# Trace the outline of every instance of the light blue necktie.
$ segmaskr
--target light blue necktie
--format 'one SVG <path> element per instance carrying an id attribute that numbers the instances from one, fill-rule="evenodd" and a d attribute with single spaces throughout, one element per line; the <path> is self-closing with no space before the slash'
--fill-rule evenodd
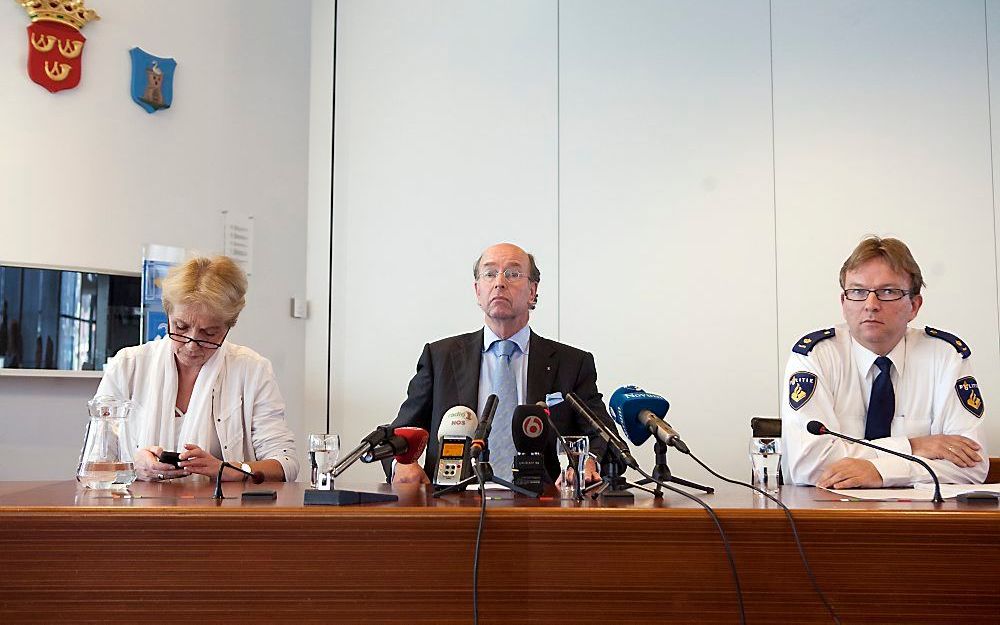
<path id="1" fill-rule="evenodd" d="M 517 403 L 517 388 L 514 370 L 511 364 L 511 355 L 519 348 L 515 342 L 507 340 L 493 342 L 490 349 L 497 360 L 491 380 L 492 392 L 498 396 L 498 403 L 488 441 L 490 453 L 490 463 L 495 475 L 508 481 L 512 481 L 512 466 L 515 453 L 511 431 L 512 415 Z"/>

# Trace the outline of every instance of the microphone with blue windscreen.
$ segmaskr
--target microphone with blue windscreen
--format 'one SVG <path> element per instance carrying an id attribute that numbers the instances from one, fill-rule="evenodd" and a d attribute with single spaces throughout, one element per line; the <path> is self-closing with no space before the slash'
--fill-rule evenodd
<path id="1" fill-rule="evenodd" d="M 669 403 L 664 397 L 647 392 L 636 386 L 625 386 L 616 390 L 609 401 L 609 405 L 613 418 L 621 426 L 629 440 L 636 446 L 641 445 L 652 435 L 665 444 L 674 447 L 683 453 L 690 453 L 687 445 L 680 439 L 679 435 L 663 418 L 669 409 Z"/>

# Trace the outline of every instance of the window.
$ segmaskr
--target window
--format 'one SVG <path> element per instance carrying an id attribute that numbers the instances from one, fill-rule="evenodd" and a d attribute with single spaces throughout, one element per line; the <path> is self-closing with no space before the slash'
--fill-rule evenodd
<path id="1" fill-rule="evenodd" d="M 139 276 L 119 275 L 80 271 L 21 267 L 0 265 L 0 367 L 20 369 L 101 370 L 108 359 L 120 349 L 140 342 L 140 300 L 141 288 Z"/>

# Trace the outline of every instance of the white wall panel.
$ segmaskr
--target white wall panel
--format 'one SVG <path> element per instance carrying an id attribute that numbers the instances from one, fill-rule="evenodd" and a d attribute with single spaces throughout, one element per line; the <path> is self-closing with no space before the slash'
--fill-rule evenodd
<path id="1" fill-rule="evenodd" d="M 542 270 L 541 299 L 532 324 L 540 333 L 552 335 L 555 329 L 558 268 L 556 250 L 556 3 L 500 0 L 484 2 L 433 2 L 343 1 L 339 3 L 334 168 L 333 405 L 332 427 L 350 446 L 375 425 L 394 419 L 424 342 L 478 328 L 483 320 L 473 295 L 472 265 L 482 248 L 496 241 L 511 240 L 534 252 Z M 350 475 L 378 477 L 378 468 L 358 469 Z"/>
<path id="2" fill-rule="evenodd" d="M 928 282 L 923 309 L 912 326 L 930 325 L 954 332 L 972 345 L 977 373 L 989 397 L 1000 379 L 994 217 L 992 194 L 983 2 L 837 2 L 775 2 L 773 18 L 774 64 L 775 166 L 778 283 L 779 351 L 783 363 L 792 344 L 802 333 L 841 321 L 837 278 L 841 264 L 865 233 L 896 236 L 908 243 Z M 1000 444 L 1000 419 L 987 424 L 992 448 Z"/>
<path id="3" fill-rule="evenodd" d="M 672 405 L 668 418 L 703 460 L 735 477 L 746 478 L 749 416 L 776 412 L 775 304 L 768 26 L 767 2 L 563 2 L 560 23 L 561 339 L 595 352 L 602 391 L 608 396 L 620 385 L 632 383 L 666 396 Z M 708 478 L 704 472 L 674 457 L 670 464 L 687 478 Z M 645 466 L 652 462 L 652 442 L 638 453 Z"/>
<path id="4" fill-rule="evenodd" d="M 990 157 L 992 162 L 993 190 L 993 227 L 994 259 L 1000 258 L 1000 205 L 997 200 L 1000 196 L 1000 4 L 995 0 L 987 0 L 986 5 L 986 32 L 988 47 L 990 97 L 991 139 Z M 982 372 L 979 379 L 984 388 L 989 388 L 991 403 L 990 423 L 986 424 L 990 437 L 990 455 L 1000 457 L 1000 420 L 997 416 L 997 407 L 1000 400 L 1000 370 L 984 368 L 982 364 L 982 358 L 976 363 Z M 1000 349 L 1000 292 L 997 292 L 997 306 L 993 311 L 998 327 L 998 335 L 991 344 L 985 344 L 978 348 L 977 356 L 991 349 Z M 987 231 L 990 227 L 990 223 L 983 223 L 982 228 Z M 1000 283 L 1000 279 L 994 282 L 995 289 Z M 982 285 L 988 291 L 989 285 Z M 996 269 L 1000 273 L 1000 263 Z"/>

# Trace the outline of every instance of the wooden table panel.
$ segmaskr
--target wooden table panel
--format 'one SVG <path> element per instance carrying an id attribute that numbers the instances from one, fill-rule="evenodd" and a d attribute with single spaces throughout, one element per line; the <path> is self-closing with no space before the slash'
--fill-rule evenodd
<path id="1" fill-rule="evenodd" d="M 135 499 L 94 497 L 69 482 L 0 484 L 0 622 L 50 622 L 59 614 L 73 621 L 133 622 L 150 614 L 205 622 L 470 623 L 472 615 L 472 561 L 479 507 L 474 493 L 432 500 L 422 488 L 401 488 L 397 504 L 341 507 L 302 506 L 302 485 L 266 485 L 280 493 L 276 502 L 211 501 L 208 484 L 135 484 Z M 480 559 L 480 623 L 737 623 L 737 605 L 733 582 L 717 529 L 702 508 L 683 498 L 669 494 L 662 502 L 642 494 L 633 502 L 602 503 L 504 498 L 489 501 Z M 997 507 L 925 503 L 841 502 L 817 489 L 788 487 L 780 495 L 792 509 L 815 575 L 845 623 L 947 623 L 1000 622 L 1000 514 Z M 748 623 L 832 623 L 808 582 L 783 512 L 751 493 L 726 485 L 705 500 L 715 507 L 731 542 L 740 575 Z M 236 497 L 243 485 L 226 484 L 227 496 Z"/>

